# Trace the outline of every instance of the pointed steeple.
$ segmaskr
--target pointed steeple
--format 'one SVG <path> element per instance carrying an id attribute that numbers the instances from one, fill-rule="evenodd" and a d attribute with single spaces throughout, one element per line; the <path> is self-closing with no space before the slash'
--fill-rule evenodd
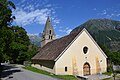
<path id="1" fill-rule="evenodd" d="M 41 42 L 41 47 L 42 47 L 49 42 L 57 38 L 56 37 L 56 36 L 53 28 L 50 20 L 50 17 L 48 16 L 45 26 L 44 30 L 43 30 Z"/>
<path id="2" fill-rule="evenodd" d="M 51 29 L 52 33 L 53 34 L 55 35 L 55 33 L 50 20 L 50 17 L 48 16 L 45 26 L 43 33 L 46 35 L 48 35 L 50 32 Z"/>

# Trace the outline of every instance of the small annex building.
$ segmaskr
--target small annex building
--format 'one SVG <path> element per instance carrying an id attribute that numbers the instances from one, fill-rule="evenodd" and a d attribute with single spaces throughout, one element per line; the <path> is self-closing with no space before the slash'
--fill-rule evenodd
<path id="1" fill-rule="evenodd" d="M 58 75 L 70 75 L 85 76 L 93 74 L 101 73 L 106 72 L 107 68 L 107 57 L 103 51 L 102 50 L 89 33 L 85 28 L 80 31 L 71 33 L 68 35 L 58 39 L 54 39 L 43 46 L 36 55 L 32 58 L 32 62 L 33 62 L 32 66 L 49 72 Z M 49 20 L 47 20 L 46 24 L 48 24 Z M 50 39 L 53 38 L 48 36 L 49 40 Z M 50 30 L 50 35 L 52 34 Z M 45 35 L 42 37 L 45 38 Z M 46 40 L 48 40 L 47 38 Z"/>

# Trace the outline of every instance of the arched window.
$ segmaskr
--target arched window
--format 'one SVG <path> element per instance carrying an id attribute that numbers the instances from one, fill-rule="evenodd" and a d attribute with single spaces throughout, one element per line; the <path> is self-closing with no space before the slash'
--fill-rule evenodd
<path id="1" fill-rule="evenodd" d="M 51 38 L 49 34 L 49 40 Z"/>
<path id="2" fill-rule="evenodd" d="M 52 35 L 51 38 L 52 40 Z"/>
<path id="3" fill-rule="evenodd" d="M 49 34 L 51 34 L 51 30 L 50 29 Z"/>

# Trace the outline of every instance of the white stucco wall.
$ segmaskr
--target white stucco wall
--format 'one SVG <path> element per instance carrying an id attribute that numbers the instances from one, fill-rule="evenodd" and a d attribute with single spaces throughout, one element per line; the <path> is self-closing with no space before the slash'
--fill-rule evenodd
<path id="1" fill-rule="evenodd" d="M 78 75 L 83 76 L 83 66 L 87 61 L 90 65 L 91 69 L 91 74 L 95 74 L 96 72 L 96 57 L 98 58 L 100 63 L 101 72 L 106 72 L 107 63 L 106 60 L 105 56 L 104 56 L 100 50 L 91 39 L 86 32 L 87 31 L 83 31 L 81 34 L 72 44 L 64 53 L 56 62 L 55 65 L 55 73 L 58 74 L 64 74 L 62 75 L 67 74 L 72 75 L 73 73 L 73 59 L 76 64 L 76 66 L 78 73 Z M 88 51 L 85 55 L 83 52 L 83 47 L 84 47 L 86 46 L 88 47 Z M 66 71 L 65 73 L 65 67 L 69 68 L 68 69 L 67 73 Z M 100 62 L 101 61 L 102 59 L 102 62 Z"/>

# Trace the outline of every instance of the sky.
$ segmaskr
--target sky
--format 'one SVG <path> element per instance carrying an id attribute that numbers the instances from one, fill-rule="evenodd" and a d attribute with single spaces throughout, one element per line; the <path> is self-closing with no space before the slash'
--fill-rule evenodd
<path id="1" fill-rule="evenodd" d="M 13 9 L 13 14 L 16 18 L 13 23 L 15 25 L 22 26 L 27 32 L 27 34 L 32 34 L 39 35 L 39 33 L 42 33 L 45 26 L 45 23 L 48 16 L 50 16 L 51 22 L 57 37 L 59 38 L 60 37 L 67 35 L 75 28 L 87 21 L 91 19 L 95 19 L 106 18 L 116 20 L 120 20 L 120 0 L 10 0 L 16 5 L 16 9 L 14 11 Z"/>

